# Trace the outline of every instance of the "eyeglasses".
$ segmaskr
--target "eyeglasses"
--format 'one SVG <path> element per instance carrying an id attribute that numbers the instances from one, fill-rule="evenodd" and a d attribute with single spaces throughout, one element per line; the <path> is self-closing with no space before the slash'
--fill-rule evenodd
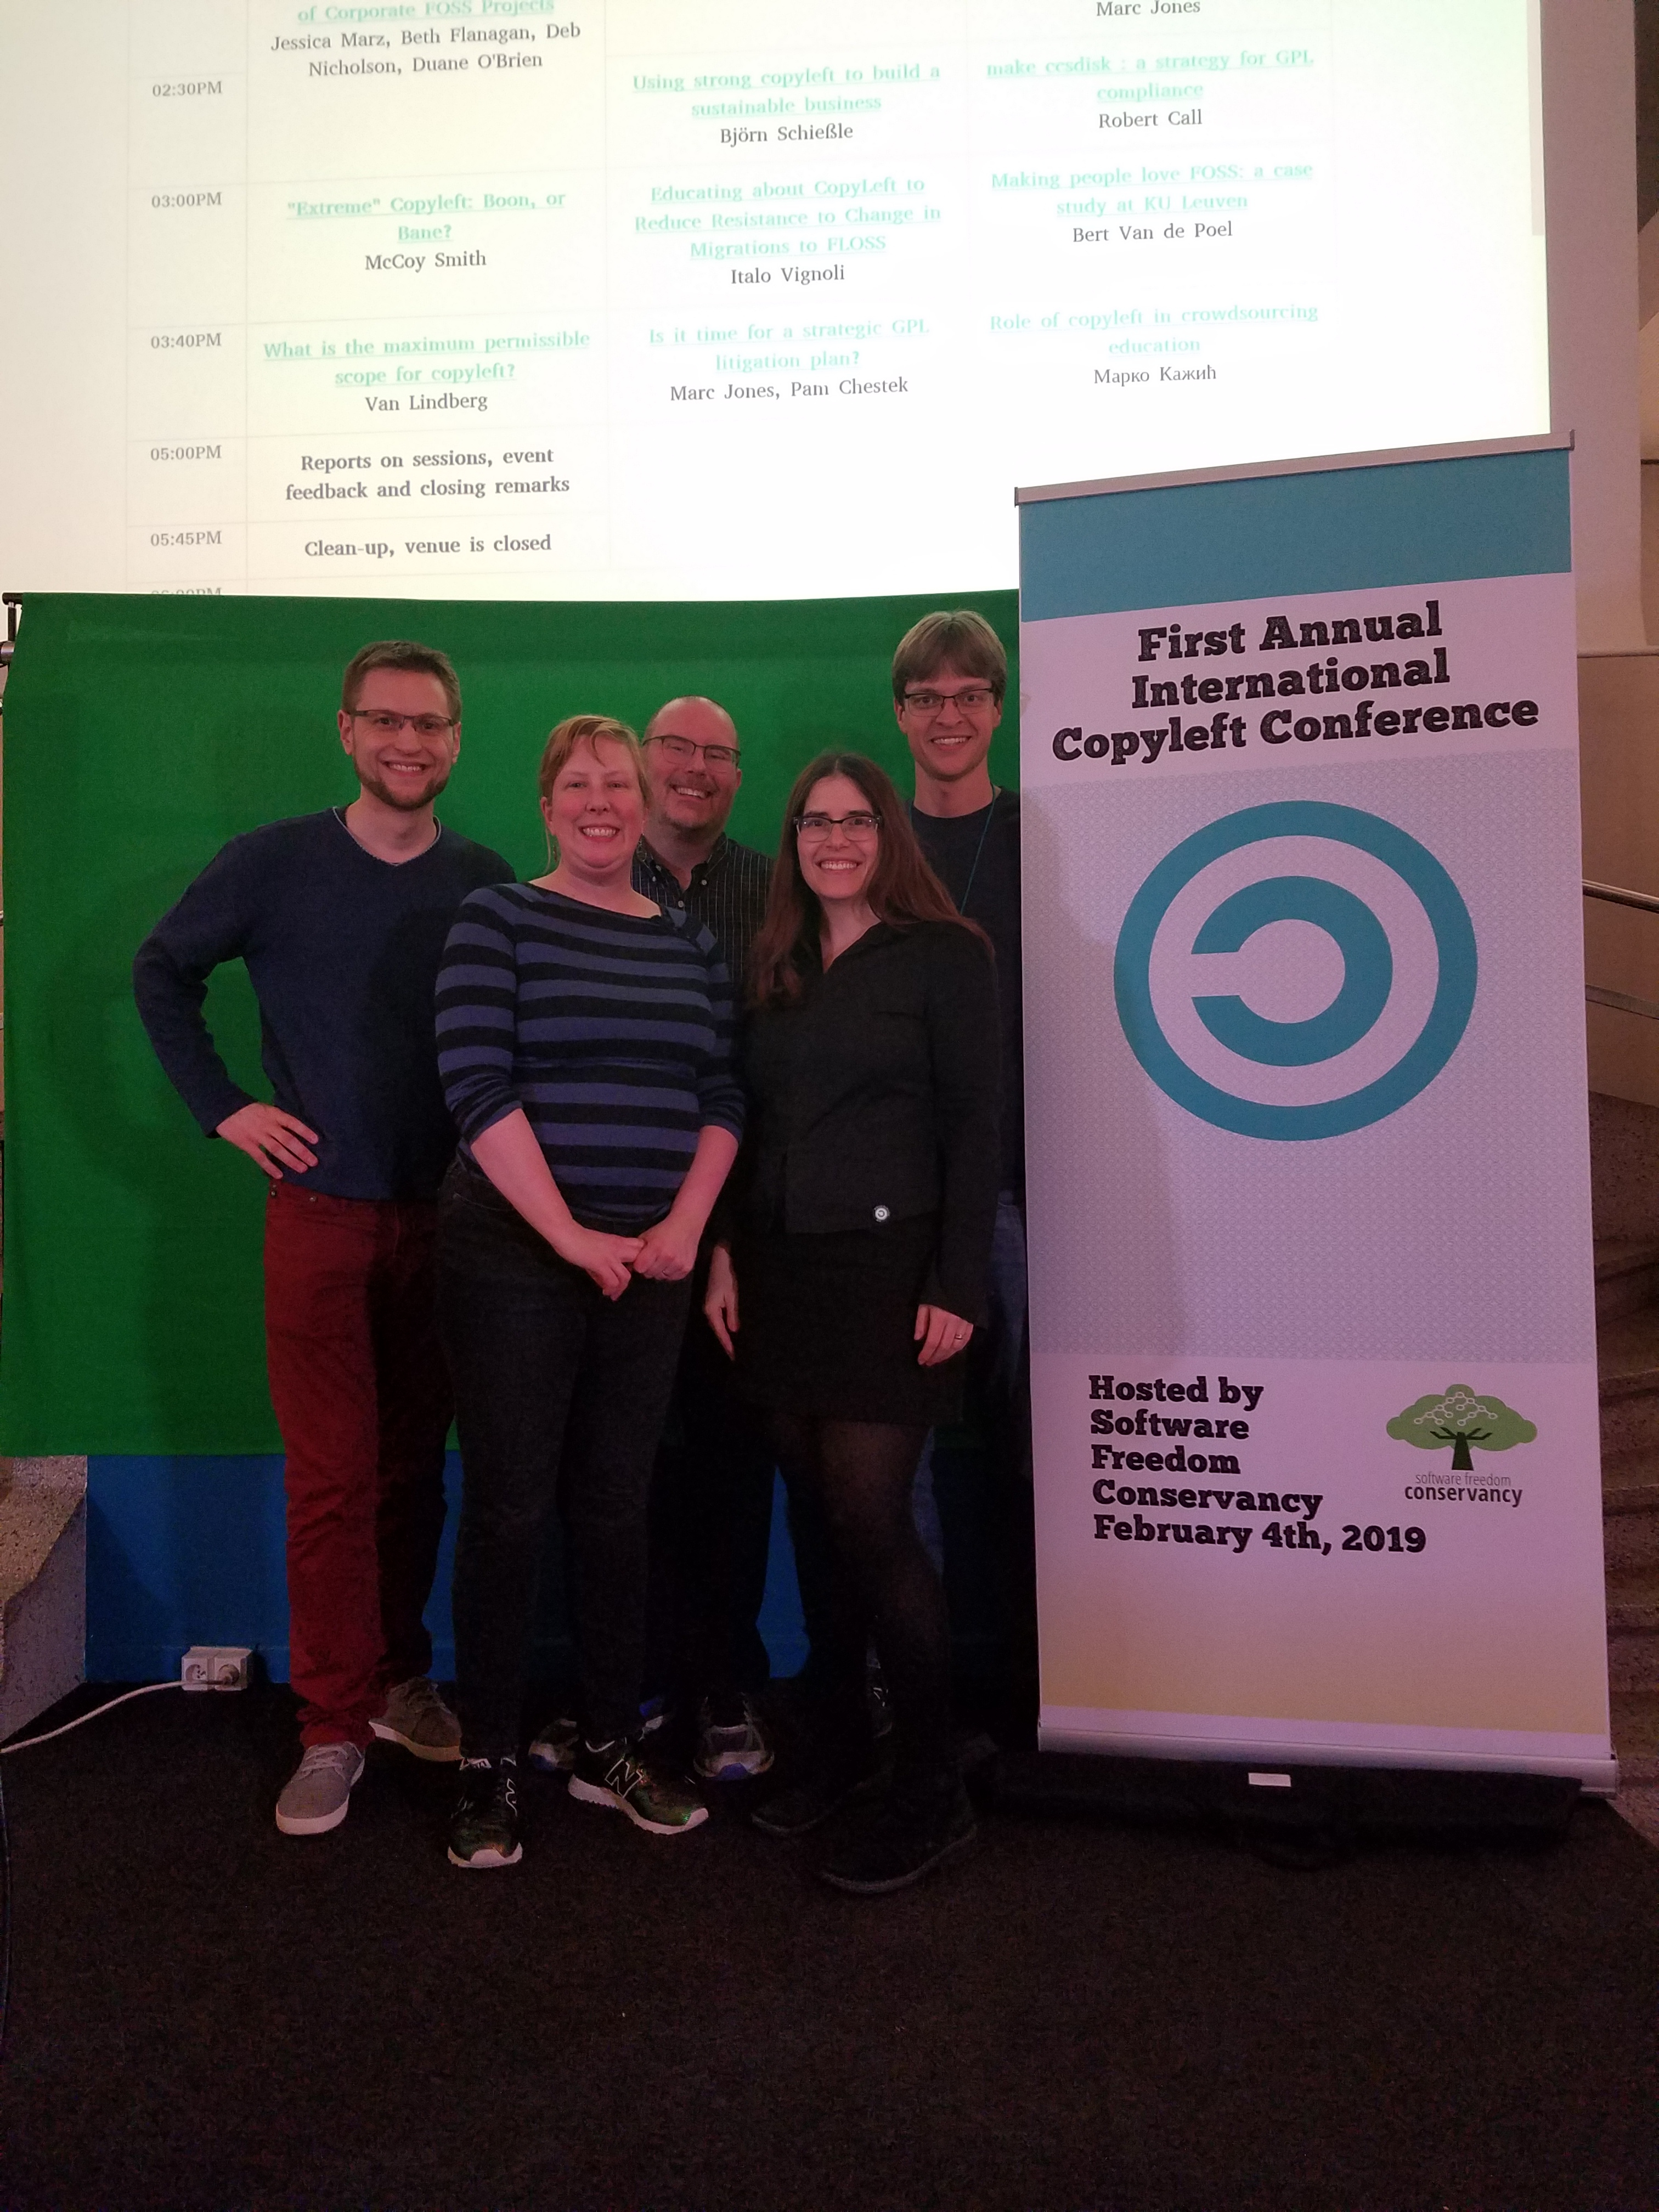
<path id="1" fill-rule="evenodd" d="M 435 738 L 445 735 L 457 726 L 454 720 L 429 714 L 408 715 L 380 710 L 352 710 L 352 720 L 367 723 L 376 734 L 382 737 L 394 737 L 406 726 L 417 736 L 423 738 Z"/>
<path id="2" fill-rule="evenodd" d="M 794 826 L 799 836 L 810 841 L 821 840 L 827 837 L 834 828 L 840 827 L 852 838 L 875 836 L 880 830 L 880 817 L 873 812 L 856 811 L 840 817 L 817 812 L 806 813 L 796 817 Z"/>
<path id="3" fill-rule="evenodd" d="M 975 686 L 945 693 L 928 689 L 908 690 L 903 695 L 902 704 L 922 714 L 931 716 L 938 714 L 948 702 L 965 714 L 983 711 L 993 703 L 994 696 L 990 688 Z"/>
<path id="4" fill-rule="evenodd" d="M 737 767 L 739 758 L 738 749 L 719 743 L 700 744 L 676 735 L 654 734 L 644 742 L 659 744 L 669 759 L 684 763 L 693 762 L 700 753 L 705 763 L 710 767 L 726 768 Z"/>

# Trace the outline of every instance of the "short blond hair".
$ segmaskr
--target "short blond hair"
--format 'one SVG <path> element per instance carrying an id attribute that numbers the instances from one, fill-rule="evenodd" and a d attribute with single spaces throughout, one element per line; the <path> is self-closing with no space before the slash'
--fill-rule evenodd
<path id="1" fill-rule="evenodd" d="M 604 739 L 621 745 L 629 756 L 643 803 L 649 807 L 651 794 L 640 739 L 632 728 L 617 719 L 603 714 L 580 714 L 565 718 L 550 732 L 541 758 L 538 777 L 539 794 L 544 802 L 550 799 L 556 779 L 578 745 L 585 742 L 594 747 Z"/>

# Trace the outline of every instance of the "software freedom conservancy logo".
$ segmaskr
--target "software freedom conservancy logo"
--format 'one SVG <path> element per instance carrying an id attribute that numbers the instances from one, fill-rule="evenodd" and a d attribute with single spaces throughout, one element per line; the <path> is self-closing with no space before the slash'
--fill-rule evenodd
<path id="1" fill-rule="evenodd" d="M 1128 905 L 1114 964 L 1116 1004 L 1125 1035 L 1143 1069 L 1167 1095 L 1194 1115 L 1236 1133 L 1283 1141 L 1321 1139 L 1362 1128 L 1395 1112 L 1433 1080 L 1461 1041 L 1473 1009 L 1478 967 L 1474 930 L 1465 902 L 1444 867 L 1419 842 L 1389 822 L 1359 809 L 1318 801 L 1281 801 L 1234 811 L 1186 838 L 1154 867 Z"/>

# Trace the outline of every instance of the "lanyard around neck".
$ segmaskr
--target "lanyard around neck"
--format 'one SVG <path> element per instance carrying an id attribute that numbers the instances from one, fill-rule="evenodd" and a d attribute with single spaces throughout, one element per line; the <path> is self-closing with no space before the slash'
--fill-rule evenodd
<path id="1" fill-rule="evenodd" d="M 994 786 L 992 800 L 988 809 L 958 909 L 959 914 L 966 915 L 970 897 L 1000 787 Z M 913 800 L 910 811 L 914 825 L 916 810 Z"/>

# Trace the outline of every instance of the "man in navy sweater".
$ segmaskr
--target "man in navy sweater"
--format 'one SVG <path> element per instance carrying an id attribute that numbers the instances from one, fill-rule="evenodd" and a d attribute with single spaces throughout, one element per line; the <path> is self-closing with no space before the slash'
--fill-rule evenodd
<path id="1" fill-rule="evenodd" d="M 233 1143 L 270 1177 L 264 1249 L 266 1343 L 270 1392 L 285 1448 L 291 1680 L 300 1698 L 302 1759 L 277 1799 L 276 1825 L 286 1834 L 319 1834 L 342 1823 L 372 1737 L 386 1738 L 427 1760 L 459 1758 L 459 1726 L 428 1677 L 432 1650 L 423 1622 L 444 1517 L 443 1458 L 453 1406 L 434 1318 L 435 1195 L 456 1143 L 436 1071 L 433 991 L 450 921 L 468 891 L 514 877 L 502 856 L 439 825 L 433 810 L 459 754 L 461 700 L 454 668 L 442 653 L 406 641 L 367 645 L 345 669 L 337 727 L 361 789 L 349 805 L 271 824 L 229 842 L 155 927 L 134 961 L 135 998 L 158 1059 L 204 1133 Z M 237 957 L 245 961 L 261 1010 L 263 1065 L 275 1097 L 258 1102 L 234 1083 L 216 1048 L 202 1013 L 209 974 Z"/>

